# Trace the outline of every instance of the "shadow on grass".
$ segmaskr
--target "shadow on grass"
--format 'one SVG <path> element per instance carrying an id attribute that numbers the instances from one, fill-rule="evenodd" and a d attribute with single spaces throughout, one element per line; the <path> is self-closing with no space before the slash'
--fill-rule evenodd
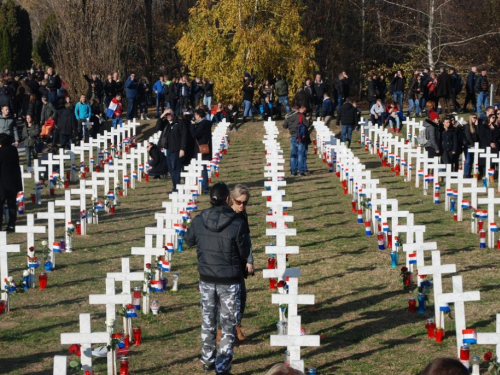
<path id="1" fill-rule="evenodd" d="M 30 355 L 20 357 L 12 358 L 0 358 L 1 368 L 2 374 L 6 374 L 11 372 L 18 371 L 25 368 L 30 368 L 32 364 L 40 363 L 40 358 L 44 357 L 48 358 L 57 355 L 66 355 L 65 351 L 61 350 L 59 351 L 46 352 L 34 353 L 30 353 Z M 49 375 L 53 373 L 53 370 L 43 370 L 35 373 L 31 371 L 28 373 L 31 375 Z"/>

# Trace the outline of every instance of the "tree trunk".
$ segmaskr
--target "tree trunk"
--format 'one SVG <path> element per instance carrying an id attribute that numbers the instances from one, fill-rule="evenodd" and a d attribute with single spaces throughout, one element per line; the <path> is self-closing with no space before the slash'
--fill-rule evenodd
<path id="1" fill-rule="evenodd" d="M 145 55 L 146 59 L 146 76 L 151 84 L 153 79 L 152 73 L 153 57 L 153 31 L 152 8 L 152 0 L 144 0 L 145 12 L 145 17 L 146 39 L 146 51 Z"/>
<path id="2" fill-rule="evenodd" d="M 433 56 L 433 42 L 434 20 L 434 10 L 435 0 L 428 0 L 429 2 L 428 18 L 429 17 L 428 23 L 427 44 L 428 64 L 430 71 L 434 71 L 434 66 L 435 64 Z"/>

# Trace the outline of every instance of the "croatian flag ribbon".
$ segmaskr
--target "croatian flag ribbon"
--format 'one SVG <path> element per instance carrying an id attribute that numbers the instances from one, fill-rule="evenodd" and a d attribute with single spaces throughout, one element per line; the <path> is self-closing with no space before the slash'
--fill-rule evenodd
<path id="1" fill-rule="evenodd" d="M 389 232 L 389 226 L 387 222 L 384 222 L 382 225 L 383 231 L 385 232 Z"/>
<path id="2" fill-rule="evenodd" d="M 409 264 L 417 264 L 417 259 L 416 255 L 417 255 L 415 251 L 414 253 L 412 253 L 408 255 L 409 259 Z"/>
<path id="3" fill-rule="evenodd" d="M 490 231 L 493 232 L 498 232 L 498 227 L 497 229 L 496 223 L 490 223 Z"/>
<path id="4" fill-rule="evenodd" d="M 138 178 L 137 171 L 134 170 L 132 173 L 132 177 L 135 179 L 137 179 Z"/>
<path id="5" fill-rule="evenodd" d="M 488 172 L 488 176 L 493 176 L 494 175 L 494 171 L 496 170 L 493 169 L 488 169 L 487 174 Z"/>
<path id="6" fill-rule="evenodd" d="M 381 218 L 380 212 L 376 210 L 375 213 L 375 218 L 376 220 L 380 220 Z"/>
<path id="7" fill-rule="evenodd" d="M 446 195 L 448 196 L 452 196 L 453 194 L 453 190 L 451 189 L 446 189 Z"/>
<path id="8" fill-rule="evenodd" d="M 418 170 L 418 177 L 424 177 L 424 175 L 423 170 Z"/>
<path id="9" fill-rule="evenodd" d="M 124 175 L 124 180 L 125 182 L 129 182 L 130 180 L 129 176 L 128 175 Z"/>
<path id="10" fill-rule="evenodd" d="M 173 243 L 168 243 L 166 244 L 167 252 L 169 253 L 173 253 L 174 251 Z"/>
<path id="11" fill-rule="evenodd" d="M 401 160 L 401 165 L 403 166 L 407 166 L 407 164 L 406 160 L 402 159 L 404 160 Z"/>
<path id="12" fill-rule="evenodd" d="M 24 202 L 25 198 L 24 197 L 24 191 L 23 193 L 22 191 L 18 193 L 16 197 L 16 203 L 19 203 Z"/>
<path id="13" fill-rule="evenodd" d="M 95 208 L 96 210 L 100 210 L 104 209 L 104 203 L 101 201 L 100 201 L 96 204 Z"/>
<path id="14" fill-rule="evenodd" d="M 143 171 L 144 169 L 144 168 L 143 164 L 139 164 L 139 171 Z"/>
<path id="15" fill-rule="evenodd" d="M 58 242 L 53 242 L 52 252 L 53 251 L 55 253 L 62 253 L 60 249 L 60 243 Z"/>
<path id="16" fill-rule="evenodd" d="M 428 182 L 433 182 L 433 175 L 429 175 L 431 174 L 425 176 L 425 181 Z"/>
<path id="17" fill-rule="evenodd" d="M 109 194 L 107 195 L 108 199 L 112 200 L 113 199 L 114 201 L 115 197 L 115 194 L 111 191 L 107 193 Z"/>
<path id="18" fill-rule="evenodd" d="M 478 218 L 482 219 L 486 219 L 488 216 L 487 211 L 479 210 L 477 210 L 476 215 Z"/>
<path id="19" fill-rule="evenodd" d="M 462 208 L 469 209 L 470 209 L 471 206 L 470 201 L 466 200 L 463 200 L 462 203 Z"/>
<path id="20" fill-rule="evenodd" d="M 476 330 L 474 329 L 463 329 L 462 331 L 463 339 L 463 343 L 466 344 L 477 344 L 477 337 Z"/>
<path id="21" fill-rule="evenodd" d="M 163 270 L 161 271 L 170 272 L 170 262 L 167 261 L 167 260 L 164 260 L 160 261 L 160 268 Z"/>
<path id="22" fill-rule="evenodd" d="M 90 163 L 93 164 L 95 164 L 95 161 L 93 157 L 90 158 Z"/>

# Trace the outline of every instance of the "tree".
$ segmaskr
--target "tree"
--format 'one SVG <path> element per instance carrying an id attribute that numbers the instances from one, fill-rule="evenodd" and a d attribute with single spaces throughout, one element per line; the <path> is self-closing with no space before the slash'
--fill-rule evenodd
<path id="1" fill-rule="evenodd" d="M 9 67 L 14 70 L 19 69 L 28 69 L 31 65 L 32 41 L 32 36 L 29 16 L 25 9 L 15 4 L 13 0 L 8 0 L 0 6 L 0 30 L 7 29 L 12 43 L 11 46 L 12 65 Z"/>
<path id="2" fill-rule="evenodd" d="M 13 64 L 12 53 L 12 44 L 9 32 L 7 28 L 3 28 L 0 50 L 0 71 L 7 69 L 12 69 Z"/>
<path id="3" fill-rule="evenodd" d="M 469 12 L 470 2 L 462 0 L 406 0 L 402 1 L 382 0 L 374 0 L 379 8 L 383 8 L 387 20 L 395 25 L 390 34 L 385 36 L 384 43 L 409 48 L 421 56 L 427 61 L 427 65 L 432 69 L 439 63 L 444 61 L 454 49 L 467 47 L 489 36 L 500 35 L 498 24 L 489 25 L 486 19 L 477 17 L 476 12 Z"/>
<path id="4" fill-rule="evenodd" d="M 56 22 L 55 14 L 51 13 L 49 17 L 44 21 L 41 32 L 35 42 L 33 49 L 32 59 L 35 64 L 42 66 L 52 66 L 53 64 L 52 58 L 50 54 L 50 50 L 49 46 L 56 39 L 54 35 Z"/>
<path id="5" fill-rule="evenodd" d="M 241 98 L 242 79 L 245 72 L 249 72 L 252 76 L 262 79 L 272 74 L 281 74 L 287 77 L 290 84 L 297 89 L 305 77 L 310 75 L 316 67 L 314 60 L 315 45 L 316 41 L 308 41 L 303 35 L 303 30 L 300 24 L 301 19 L 300 14 L 305 8 L 294 0 L 223 0 L 215 2 L 208 0 L 199 0 L 195 7 L 191 8 L 187 28 L 176 47 L 188 69 L 195 75 L 208 77 L 217 82 L 214 87 L 215 95 L 220 99 L 230 99 L 235 100 Z"/>

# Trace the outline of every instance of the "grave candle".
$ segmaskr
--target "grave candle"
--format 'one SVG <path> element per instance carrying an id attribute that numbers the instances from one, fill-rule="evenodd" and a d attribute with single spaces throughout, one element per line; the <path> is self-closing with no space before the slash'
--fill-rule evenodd
<path id="1" fill-rule="evenodd" d="M 455 199 L 452 198 L 451 201 L 451 205 L 450 212 L 453 213 L 455 212 Z"/>
<path id="2" fill-rule="evenodd" d="M 359 209 L 357 212 L 358 214 L 357 219 L 357 223 L 363 223 L 363 210 Z"/>
<path id="3" fill-rule="evenodd" d="M 486 233 L 484 229 L 481 229 L 479 233 L 480 235 L 480 248 L 486 248 Z"/>
<path id="4" fill-rule="evenodd" d="M 134 328 L 133 329 L 134 339 L 135 345 L 139 346 L 141 344 L 142 332 L 141 328 L 140 327 L 136 327 Z"/>
<path id="5" fill-rule="evenodd" d="M 426 295 L 423 293 L 419 293 L 417 298 L 418 300 L 418 313 L 423 314 L 425 313 L 426 305 Z"/>
<path id="6" fill-rule="evenodd" d="M 416 312 L 416 302 L 415 298 L 411 297 L 410 297 L 408 301 L 409 312 L 414 313 Z"/>
<path id="7" fill-rule="evenodd" d="M 397 250 L 392 250 L 390 254 L 391 258 L 391 267 L 395 268 L 396 267 L 398 266 L 399 255 Z M 396 238 L 396 244 L 397 242 L 397 236 Z"/>
<path id="8" fill-rule="evenodd" d="M 41 273 L 39 276 L 39 286 L 41 290 L 45 289 L 47 285 L 47 275 L 45 273 Z"/>
<path id="9" fill-rule="evenodd" d="M 469 345 L 467 344 L 463 344 L 460 349 L 460 361 L 468 370 L 470 366 L 469 362 L 470 356 L 470 352 Z"/>
<path id="10" fill-rule="evenodd" d="M 384 233 L 385 232 L 379 231 L 377 235 L 378 241 L 378 246 L 379 250 L 385 250 L 384 237 Z"/>
<path id="11" fill-rule="evenodd" d="M 435 334 L 436 324 L 435 324 L 433 319 L 431 318 L 429 319 L 427 319 L 427 323 L 426 323 L 425 327 L 427 330 L 428 338 L 434 338 L 435 336 Z"/>
<path id="12" fill-rule="evenodd" d="M 369 221 L 365 221 L 365 232 L 366 236 L 370 236 L 372 235 L 371 228 L 371 222 Z"/>
<path id="13" fill-rule="evenodd" d="M 472 363 L 472 370 L 471 375 L 480 375 L 480 357 L 478 356 L 473 356 Z"/>
<path id="14" fill-rule="evenodd" d="M 435 333 L 436 342 L 442 342 L 444 337 L 444 332 L 443 328 L 440 328 L 440 327 L 436 329 L 436 335 Z"/>

